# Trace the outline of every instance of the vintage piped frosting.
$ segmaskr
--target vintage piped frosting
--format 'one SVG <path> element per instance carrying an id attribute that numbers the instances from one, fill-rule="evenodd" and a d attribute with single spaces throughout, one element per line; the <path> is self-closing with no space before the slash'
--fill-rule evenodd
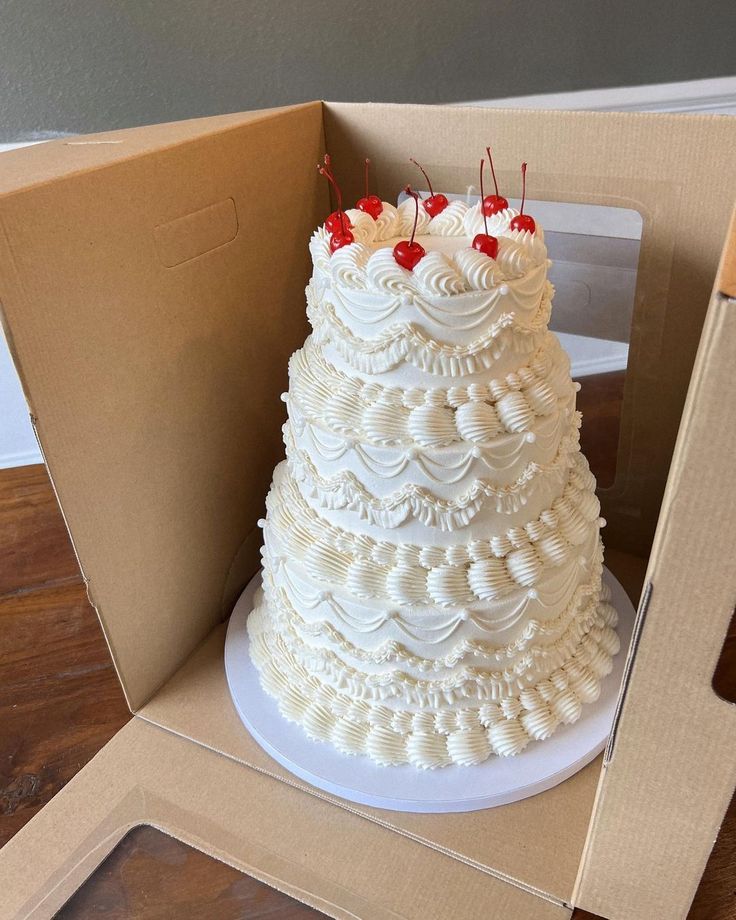
<path id="1" fill-rule="evenodd" d="M 545 740 L 559 724 L 577 721 L 585 703 L 595 700 L 617 650 L 616 614 L 601 583 L 600 510 L 593 477 L 579 448 L 580 420 L 567 356 L 547 327 L 553 296 L 543 230 L 522 212 L 524 229 L 514 229 L 518 212 L 505 206 L 484 219 L 482 205 L 432 195 L 422 206 L 410 196 L 397 208 L 366 193 L 360 208 L 335 212 L 313 235 L 310 246 L 314 269 L 306 294 L 312 334 L 290 361 L 285 461 L 276 468 L 264 522 L 263 585 L 248 623 L 251 654 L 265 690 L 275 698 L 284 717 L 300 724 L 309 737 L 384 765 L 409 764 L 422 768 L 478 764 L 489 757 L 520 754 L 529 742 Z M 492 240 L 478 248 L 477 234 Z"/>

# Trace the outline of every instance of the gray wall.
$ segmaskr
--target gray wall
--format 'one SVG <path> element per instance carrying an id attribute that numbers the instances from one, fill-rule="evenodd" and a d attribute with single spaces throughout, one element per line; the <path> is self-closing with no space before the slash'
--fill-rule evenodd
<path id="1" fill-rule="evenodd" d="M 307 0 L 0 0 L 0 141 L 31 139 L 55 132 L 85 132 L 314 99 L 437 102 L 733 75 L 736 71 L 736 2 L 729 0 L 492 0 L 320 2 Z"/>

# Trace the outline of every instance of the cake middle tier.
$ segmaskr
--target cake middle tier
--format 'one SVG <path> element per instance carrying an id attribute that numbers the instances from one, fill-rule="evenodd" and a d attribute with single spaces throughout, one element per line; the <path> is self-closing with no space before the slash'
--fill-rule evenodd
<path id="1" fill-rule="evenodd" d="M 536 431 L 509 435 L 494 440 L 492 447 L 466 444 L 443 448 L 394 448 L 369 446 L 328 432 L 297 414 L 283 426 L 287 458 L 293 475 L 302 485 L 304 494 L 321 507 L 358 516 L 376 527 L 391 529 L 413 522 L 445 532 L 465 527 L 482 511 L 487 525 L 489 511 L 501 516 L 518 512 L 529 503 L 550 501 L 562 491 L 579 449 L 580 415 L 568 407 L 539 422 Z"/>
<path id="2" fill-rule="evenodd" d="M 569 360 L 554 334 L 547 333 L 534 353 L 508 373 L 492 375 L 488 372 L 456 382 L 444 379 L 433 380 L 429 386 L 392 386 L 382 379 L 338 367 L 339 359 L 328 360 L 325 350 L 310 337 L 292 356 L 289 365 L 290 391 L 282 397 L 306 419 L 337 434 L 377 446 L 439 447 L 465 441 L 471 445 L 490 445 L 497 436 L 532 431 L 539 420 L 573 404 L 578 387 L 571 379 Z"/>
<path id="3" fill-rule="evenodd" d="M 422 489 L 427 493 L 427 514 L 432 514 L 431 524 L 450 530 L 456 517 L 449 508 L 464 495 L 482 491 L 493 494 L 499 508 L 512 508 L 524 500 L 525 491 L 536 478 L 552 478 L 561 481 L 569 465 L 569 455 L 578 450 L 580 416 L 568 405 L 540 420 L 528 431 L 503 435 L 484 445 L 463 442 L 442 447 L 418 446 L 409 448 L 368 445 L 349 436 L 334 433 L 301 415 L 294 405 L 290 407 L 290 417 L 284 428 L 284 440 L 290 464 L 300 478 L 327 492 L 339 485 L 363 497 L 375 515 L 375 523 L 381 523 L 380 504 L 401 493 Z"/>

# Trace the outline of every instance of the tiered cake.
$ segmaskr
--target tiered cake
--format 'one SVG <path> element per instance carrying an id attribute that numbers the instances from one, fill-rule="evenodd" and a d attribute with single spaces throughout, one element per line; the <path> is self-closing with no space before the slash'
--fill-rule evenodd
<path id="1" fill-rule="evenodd" d="M 553 294 L 543 233 L 511 229 L 516 210 L 503 209 L 484 222 L 480 205 L 451 200 L 435 217 L 419 206 L 415 240 L 427 252 L 410 271 L 397 262 L 392 248 L 412 232 L 416 205 L 410 197 L 397 208 L 384 201 L 376 217 L 357 209 L 344 212 L 354 242 L 330 247 L 330 231 L 319 227 L 309 244 L 315 269 L 306 296 L 313 333 L 291 360 L 285 440 L 287 460 L 276 468 L 264 523 L 263 588 L 248 622 L 251 654 L 263 684 L 286 719 L 299 723 L 309 736 L 386 765 L 409 763 L 421 768 L 477 764 L 492 755 L 513 755 L 580 717 L 583 704 L 595 700 L 618 646 L 615 613 L 601 587 L 602 549 L 596 483 L 579 448 L 579 420 L 568 358 L 547 326 Z M 475 236 L 485 230 L 499 240 L 496 259 L 470 246 Z"/>

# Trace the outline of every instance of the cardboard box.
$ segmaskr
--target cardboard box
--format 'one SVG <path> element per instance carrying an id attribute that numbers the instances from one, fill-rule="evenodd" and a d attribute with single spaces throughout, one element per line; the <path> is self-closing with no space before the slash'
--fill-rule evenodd
<path id="1" fill-rule="evenodd" d="M 55 142 L 5 155 L 0 180 L 0 297 L 3 319 L 50 473 L 132 713 L 131 722 L 0 852 L 1 917 L 50 917 L 133 825 L 147 822 L 337 917 L 564 918 L 574 904 L 611 918 L 679 917 L 687 911 L 735 783 L 736 709 L 714 695 L 711 679 L 733 608 L 734 577 L 728 540 L 734 482 L 736 376 L 736 250 L 733 232 L 696 352 L 736 189 L 736 118 L 318 103 L 316 102 L 284 109 L 217 117 Z M 503 187 L 518 193 L 518 159 L 531 160 L 530 194 L 539 199 L 618 205 L 640 211 L 644 224 L 616 480 L 603 494 L 608 564 L 634 596 L 645 586 L 617 722 L 606 756 L 547 793 L 503 808 L 462 815 L 402 815 L 351 805 L 303 785 L 267 757 L 242 728 L 228 697 L 222 662 L 225 618 L 242 586 L 257 568 L 263 501 L 280 446 L 287 358 L 307 334 L 303 288 L 311 270 L 305 242 L 332 205 L 314 166 L 326 146 L 339 164 L 358 162 L 367 151 L 380 166 L 380 194 L 390 199 L 406 180 L 406 156 L 413 154 L 430 169 L 437 187 L 459 192 L 475 177 L 475 153 L 495 139 Z M 349 200 L 359 192 L 359 170 L 343 190 Z"/>

